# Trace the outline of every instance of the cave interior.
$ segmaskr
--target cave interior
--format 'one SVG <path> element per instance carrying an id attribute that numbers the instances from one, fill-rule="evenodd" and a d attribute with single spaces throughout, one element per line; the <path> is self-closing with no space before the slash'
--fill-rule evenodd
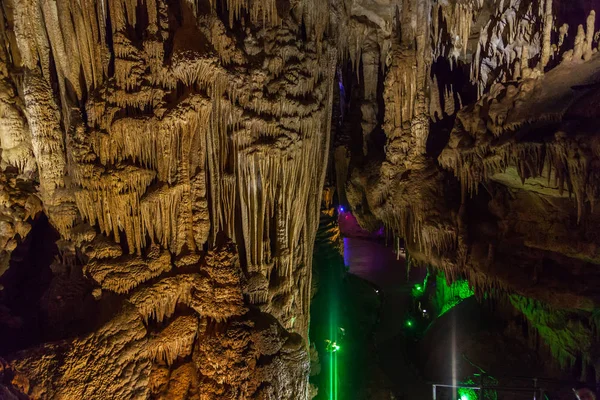
<path id="1" fill-rule="evenodd" d="M 595 204 L 600 197 L 600 28 L 600 0 L 0 0 L 0 400 L 52 399 L 345 400 L 593 400 L 600 381 L 600 210 Z"/>

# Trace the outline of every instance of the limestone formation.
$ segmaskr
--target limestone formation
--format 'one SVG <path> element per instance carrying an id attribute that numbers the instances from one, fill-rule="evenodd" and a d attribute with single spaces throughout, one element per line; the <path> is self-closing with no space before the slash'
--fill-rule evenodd
<path id="1" fill-rule="evenodd" d="M 600 297 L 598 210 L 595 203 L 600 194 L 600 134 L 597 130 L 600 61 L 595 11 L 575 0 L 584 13 L 571 13 L 564 0 L 179 0 L 3 0 L 0 5 L 0 288 L 15 293 L 22 260 L 12 255 L 46 219 L 59 239 L 47 244 L 49 254 L 31 255 L 45 267 L 34 276 L 40 291 L 38 300 L 48 329 L 17 345 L 20 319 L 0 300 L 0 329 L 6 328 L 9 353 L 0 357 L 0 398 L 65 399 L 306 399 L 317 393 L 308 383 L 311 357 L 309 335 L 313 253 L 326 178 L 338 189 L 324 192 L 328 211 L 335 200 L 350 209 L 364 228 L 373 231 L 383 226 L 395 244 L 402 239 L 414 263 L 442 269 L 449 279 L 466 277 L 479 295 L 505 293 L 560 358 L 572 363 L 581 353 L 592 352 L 596 340 L 588 327 Z M 557 315 L 568 320 L 576 335 L 547 329 Z M 73 330 L 65 310 L 75 310 L 81 326 Z M 544 318 L 530 316 L 529 309 L 544 310 Z"/>
<path id="2" fill-rule="evenodd" d="M 275 355 L 283 348 L 281 357 L 260 366 L 255 379 L 270 381 L 269 396 L 293 399 L 306 397 L 307 336 L 312 245 L 318 224 L 320 190 L 326 165 L 336 52 L 325 37 L 326 15 L 308 4 L 291 7 L 283 2 L 233 1 L 217 5 L 207 1 L 171 3 L 160 1 L 143 2 L 119 1 L 68 2 L 8 1 L 3 3 L 1 52 L 2 124 L 1 142 L 6 218 L 2 230 L 3 272 L 7 269 L 10 252 L 30 229 L 27 220 L 42 209 L 61 236 L 60 249 L 80 269 L 95 287 L 92 293 L 101 306 L 114 293 L 124 295 L 113 318 L 84 338 L 68 339 L 61 345 L 23 353 L 10 359 L 18 377 L 12 385 L 33 398 L 141 398 L 156 394 L 186 398 L 186 390 L 208 398 L 220 398 L 223 381 L 208 373 L 209 364 L 181 366 L 179 360 L 191 360 L 193 349 L 208 345 L 222 329 L 250 333 L 254 322 L 247 314 L 252 305 L 276 316 L 274 338 L 263 338 L 282 343 L 268 355 Z M 228 382 L 227 392 L 244 399 L 251 371 L 244 371 L 236 354 L 222 353 L 223 363 L 247 378 Z M 281 283 L 265 287 L 259 295 L 244 297 L 241 287 L 254 276 Z M 150 371 L 164 371 L 167 381 L 157 389 L 148 382 Z M 239 353 L 253 369 L 263 349 Z M 103 367 L 113 372 L 92 385 L 84 383 Z M 290 331 L 297 335 L 293 347 L 283 346 Z M 219 381 L 215 392 L 203 383 L 206 378 Z M 226 346 L 243 346 L 243 339 L 232 337 Z M 85 351 L 92 351 L 96 361 L 86 361 Z M 56 267 L 57 280 L 66 268 Z M 51 357 L 69 360 L 59 365 Z M 277 382 L 288 374 L 293 380 Z M 240 326 L 230 320 L 244 318 Z M 305 28 L 311 38 L 301 38 Z M 101 343 L 116 343 L 105 349 Z"/>
<path id="3" fill-rule="evenodd" d="M 399 40 L 392 45 L 383 91 L 384 114 L 382 127 L 386 137 L 385 155 L 365 160 L 355 151 L 351 156 L 351 171 L 345 194 L 362 226 L 373 231 L 381 225 L 404 241 L 413 264 L 432 265 L 445 271 L 449 280 L 466 276 L 479 295 L 516 293 L 553 310 L 568 309 L 583 312 L 584 318 L 565 313 L 551 318 L 565 318 L 574 326 L 592 324 L 590 311 L 597 305 L 598 295 L 593 282 L 597 282 L 596 262 L 597 176 L 597 132 L 595 125 L 598 59 L 594 52 L 595 12 L 588 9 L 585 24 L 575 20 L 555 2 L 459 2 L 433 6 L 433 24 L 418 23 L 420 15 L 431 15 L 416 5 L 408 8 L 412 13 L 400 12 Z M 556 357 L 567 347 L 570 359 L 589 356 L 586 344 L 579 353 L 567 336 L 552 331 L 547 322 L 531 321 Z M 467 71 L 475 102 L 460 109 L 469 88 L 456 82 Z M 469 36 L 478 35 L 478 41 L 464 41 L 459 48 L 456 33 L 465 31 L 465 20 L 471 22 Z M 567 25 L 581 23 L 577 36 L 567 43 Z M 577 340 L 595 341 L 590 330 L 581 334 Z M 443 125 L 449 126 L 449 141 L 444 142 Z M 560 280 L 555 276 L 557 266 L 564 266 Z M 450 69 L 443 68 L 443 56 L 449 58 Z M 438 153 L 431 149 L 445 143 Z"/>

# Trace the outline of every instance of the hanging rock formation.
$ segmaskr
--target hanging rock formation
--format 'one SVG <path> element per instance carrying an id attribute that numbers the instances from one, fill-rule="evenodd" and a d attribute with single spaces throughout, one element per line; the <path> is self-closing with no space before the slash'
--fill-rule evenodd
<path id="1" fill-rule="evenodd" d="M 2 3 L 0 39 L 0 144 L 2 148 L 2 273 L 7 269 L 11 252 L 30 230 L 27 220 L 43 210 L 61 237 L 53 282 L 85 275 L 100 315 L 89 333 L 7 355 L 7 369 L 13 377 L 2 390 L 35 398 L 102 399 L 112 398 L 297 399 L 308 397 L 308 334 L 312 249 L 318 224 L 321 192 L 328 152 L 336 52 L 324 36 L 329 13 L 320 13 L 309 2 L 253 1 L 208 2 L 120 1 L 55 2 L 10 0 Z"/>
<path id="2" fill-rule="evenodd" d="M 372 231 L 384 225 L 388 232 L 403 240 L 413 264 L 430 265 L 444 270 L 449 280 L 466 276 L 480 296 L 515 294 L 557 313 L 542 321 L 536 320 L 515 302 L 515 308 L 523 313 L 563 365 L 584 357 L 583 365 L 596 365 L 595 336 L 589 329 L 577 339 L 589 343 L 576 352 L 568 335 L 552 334 L 551 320 L 564 320 L 573 325 L 594 326 L 592 310 L 598 305 L 597 234 L 598 135 L 595 125 L 598 71 L 596 14 L 588 5 L 546 1 L 515 1 L 493 2 L 460 1 L 439 3 L 402 1 L 395 25 L 397 38 L 388 52 L 382 101 L 386 109 L 381 122 L 385 137 L 384 153 L 364 158 L 356 148 L 340 167 L 350 169 L 345 196 L 362 226 Z M 358 83 L 345 81 L 356 92 Z M 568 26 L 578 26 L 574 33 Z"/>
<path id="3" fill-rule="evenodd" d="M 309 308 L 313 288 L 311 264 L 329 158 L 332 154 L 338 203 L 349 206 L 363 227 L 372 231 L 384 225 L 389 236 L 403 240 L 413 262 L 442 269 L 449 279 L 467 277 L 478 293 L 506 294 L 562 361 L 580 359 L 567 336 L 546 329 L 559 316 L 573 326 L 595 326 L 593 310 L 600 301 L 597 198 L 600 190 L 600 143 L 596 129 L 599 99 L 596 15 L 586 2 L 554 0 L 328 0 L 146 0 L 4 0 L 0 6 L 0 323 L 9 352 L 0 358 L 0 398 L 65 399 L 306 399 L 317 390 L 309 385 Z M 46 218 L 59 240 L 32 260 L 44 259 L 44 269 L 28 277 L 15 250 L 26 252 L 37 223 Z M 19 315 L 14 299 L 27 278 L 35 282 L 35 297 L 23 302 L 40 302 L 40 332 L 25 336 L 28 315 Z M 581 351 L 594 352 L 593 329 L 577 329 Z M 532 307 L 549 313 L 542 319 L 530 314 Z M 596 364 L 600 353 L 585 358 L 583 363 Z M 328 209 L 334 195 L 328 191 Z"/>

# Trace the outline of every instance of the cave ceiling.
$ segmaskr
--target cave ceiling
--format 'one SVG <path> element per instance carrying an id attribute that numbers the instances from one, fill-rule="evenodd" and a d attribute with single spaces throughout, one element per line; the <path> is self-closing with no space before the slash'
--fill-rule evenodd
<path id="1" fill-rule="evenodd" d="M 600 57 L 594 1 L 532 0 L 192 0 L 4 0 L 0 2 L 0 285 L 0 330 L 4 329 L 0 366 L 0 398 L 67 399 L 306 399 L 310 397 L 308 340 L 313 253 L 325 185 L 335 186 L 337 203 L 349 207 L 365 230 L 384 228 L 390 237 L 402 239 L 413 263 L 442 269 L 450 280 L 465 276 L 479 295 L 493 291 L 521 295 L 557 308 L 592 313 L 600 300 L 600 211 L 594 205 L 600 193 L 600 137 L 597 130 L 600 99 Z M 7 303 L 17 304 L 24 274 L 23 247 L 53 253 L 46 265 L 48 283 L 39 296 L 45 319 L 55 333 L 10 345 L 23 331 Z"/>

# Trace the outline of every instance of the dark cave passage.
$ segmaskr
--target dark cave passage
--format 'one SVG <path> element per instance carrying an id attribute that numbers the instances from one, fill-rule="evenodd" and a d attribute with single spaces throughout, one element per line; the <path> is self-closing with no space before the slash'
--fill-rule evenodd
<path id="1" fill-rule="evenodd" d="M 43 213 L 32 222 L 32 229 L 25 239 L 19 244 L 12 254 L 10 267 L 6 273 L 0 277 L 0 283 L 4 288 L 0 293 L 0 309 L 5 315 L 0 321 L 2 327 L 0 331 L 0 354 L 7 354 L 42 341 L 48 334 L 47 327 L 48 321 L 41 308 L 42 297 L 50 285 L 53 275 L 50 266 L 58 255 L 58 249 L 55 243 L 59 236 L 55 229 L 50 225 L 47 217 Z"/>
<path id="2" fill-rule="evenodd" d="M 340 212 L 337 220 L 341 229 L 343 252 L 324 241 L 315 253 L 315 265 L 320 289 L 314 299 L 311 337 L 320 356 L 320 388 L 326 389 L 317 399 L 333 399 L 330 387 L 333 352 L 322 340 L 330 336 L 331 315 L 336 312 L 338 326 L 343 328 L 343 335 L 337 335 L 336 367 L 333 375 L 338 381 L 335 391 L 343 399 L 397 399 L 432 398 L 432 384 L 437 384 L 436 400 L 462 400 L 489 399 L 494 400 L 567 399 L 571 394 L 575 379 L 568 374 L 560 373 L 557 365 L 531 346 L 527 324 L 503 297 L 477 299 L 464 279 L 448 285 L 445 277 L 435 271 L 417 267 L 407 268 L 410 259 L 401 248 L 400 258 L 395 254 L 396 248 L 386 244 L 381 232 L 371 234 L 359 228 L 349 212 Z M 327 227 L 336 222 L 329 217 L 324 217 Z M 468 387 L 484 387 L 480 398 L 478 390 Z M 456 385 L 457 389 L 451 390 L 443 385 Z"/>
<path id="3" fill-rule="evenodd" d="M 408 351 L 412 343 L 412 327 L 407 326 L 416 305 L 412 293 L 413 286 L 424 279 L 420 270 L 413 270 L 411 275 L 407 270 L 405 255 L 396 256 L 392 247 L 386 245 L 382 235 L 370 235 L 363 231 L 363 237 L 344 237 L 344 259 L 349 272 L 375 285 L 381 303 L 377 321 L 373 329 L 372 338 L 375 354 L 375 361 L 382 373 L 392 386 L 393 395 L 398 399 L 426 398 L 430 393 L 430 388 L 419 374 L 414 364 L 409 358 Z M 355 234 L 361 229 L 357 226 L 347 226 L 357 224 L 350 213 L 340 213 L 341 235 Z"/>

